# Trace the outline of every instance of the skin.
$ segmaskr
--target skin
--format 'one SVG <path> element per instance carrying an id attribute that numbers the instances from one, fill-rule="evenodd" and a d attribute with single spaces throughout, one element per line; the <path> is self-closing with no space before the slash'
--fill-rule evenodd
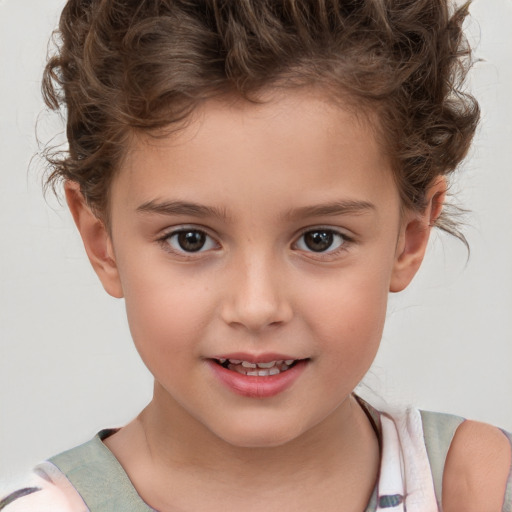
<path id="1" fill-rule="evenodd" d="M 512 456 L 510 444 L 501 431 L 493 426 L 473 421 L 465 421 L 458 427 L 448 453 L 443 478 L 443 507 L 445 512 L 455 512 L 462 509 L 468 512 L 502 512 L 507 479 L 512 467 Z"/>
<path id="2" fill-rule="evenodd" d="M 108 294 L 124 298 L 133 341 L 155 380 L 154 398 L 139 417 L 106 441 L 145 501 L 158 510 L 224 510 L 228 495 L 231 508 L 242 507 L 246 510 L 329 510 L 363 511 L 377 478 L 379 456 L 376 436 L 351 393 L 373 362 L 382 333 L 388 293 L 403 290 L 412 279 L 422 260 L 433 220 L 439 215 L 446 184 L 439 178 L 428 191 L 428 205 L 424 212 L 403 212 L 389 162 L 377 142 L 371 126 L 310 90 L 268 95 L 265 103 L 257 105 L 238 100 L 211 101 L 200 107 L 181 131 L 162 139 L 136 138 L 112 184 L 109 229 L 87 207 L 75 183 L 66 184 L 67 199 L 90 259 Z M 213 356 L 241 351 L 253 354 L 276 352 L 309 361 L 304 371 L 291 387 L 274 397 L 260 399 L 236 395 L 216 378 L 206 361 Z M 175 231 L 183 228 L 207 233 L 204 249 L 193 253 L 181 249 Z M 321 253 L 307 248 L 302 232 L 327 229 L 333 234 L 333 245 Z M 195 203 L 205 210 L 176 208 L 176 202 Z"/>

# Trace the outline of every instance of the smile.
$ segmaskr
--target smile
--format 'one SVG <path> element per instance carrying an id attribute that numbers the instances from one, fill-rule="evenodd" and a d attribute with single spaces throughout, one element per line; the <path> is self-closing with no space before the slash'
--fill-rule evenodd
<path id="1" fill-rule="evenodd" d="M 267 377 L 277 375 L 288 370 L 296 364 L 298 360 L 291 359 L 283 360 L 276 360 L 265 362 L 253 362 L 236 359 L 229 359 L 222 358 L 213 360 L 221 366 L 229 370 L 237 372 L 243 375 L 250 376 Z"/>
<path id="2" fill-rule="evenodd" d="M 273 397 L 283 392 L 292 386 L 306 370 L 311 362 L 311 358 L 301 359 L 293 359 L 283 355 L 275 354 L 269 354 L 257 356 L 240 354 L 229 354 L 231 355 L 213 357 L 207 360 L 208 365 L 219 382 L 229 390 L 234 393 L 245 397 L 261 399 Z"/>

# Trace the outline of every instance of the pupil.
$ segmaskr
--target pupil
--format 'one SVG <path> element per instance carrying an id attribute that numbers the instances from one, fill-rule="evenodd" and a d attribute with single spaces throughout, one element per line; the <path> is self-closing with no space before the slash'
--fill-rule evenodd
<path id="1" fill-rule="evenodd" d="M 197 231 L 188 231 L 186 232 L 182 232 L 178 234 L 178 241 L 181 248 L 186 251 L 191 252 L 195 252 L 200 250 L 204 246 L 205 242 L 205 234 Z"/>
<path id="2" fill-rule="evenodd" d="M 321 252 L 327 249 L 332 245 L 333 241 L 333 234 L 328 231 L 314 231 L 306 233 L 304 238 L 306 246 L 311 250 L 317 252 Z"/>

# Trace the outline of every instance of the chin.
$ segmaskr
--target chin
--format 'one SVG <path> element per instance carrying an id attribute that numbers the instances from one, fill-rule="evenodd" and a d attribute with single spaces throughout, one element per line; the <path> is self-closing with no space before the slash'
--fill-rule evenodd
<path id="1" fill-rule="evenodd" d="M 282 446 L 295 439 L 295 437 L 288 435 L 276 436 L 274 432 L 268 434 L 259 432 L 251 433 L 246 434 L 238 432 L 233 436 L 227 436 L 223 437 L 224 441 L 234 447 L 239 448 L 257 449 L 274 448 Z"/>
<path id="2" fill-rule="evenodd" d="M 288 422 L 281 424 L 277 424 L 273 422 L 264 423 L 260 422 L 249 421 L 245 422 L 235 422 L 225 428 L 220 429 L 215 434 L 227 443 L 235 447 L 242 448 L 273 448 L 282 446 L 298 438 L 304 433 L 302 429 L 298 428 L 297 423 Z"/>

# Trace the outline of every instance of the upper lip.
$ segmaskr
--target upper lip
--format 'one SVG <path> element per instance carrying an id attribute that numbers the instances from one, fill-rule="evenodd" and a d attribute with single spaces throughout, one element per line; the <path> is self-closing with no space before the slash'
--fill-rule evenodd
<path id="1" fill-rule="evenodd" d="M 217 359 L 215 360 L 225 359 L 229 359 L 240 360 L 249 362 L 254 363 L 265 363 L 275 361 L 295 360 L 306 359 L 298 357 L 279 353 L 268 353 L 254 354 L 238 352 L 236 353 L 232 353 L 217 355 L 212 357 L 211 359 Z"/>

